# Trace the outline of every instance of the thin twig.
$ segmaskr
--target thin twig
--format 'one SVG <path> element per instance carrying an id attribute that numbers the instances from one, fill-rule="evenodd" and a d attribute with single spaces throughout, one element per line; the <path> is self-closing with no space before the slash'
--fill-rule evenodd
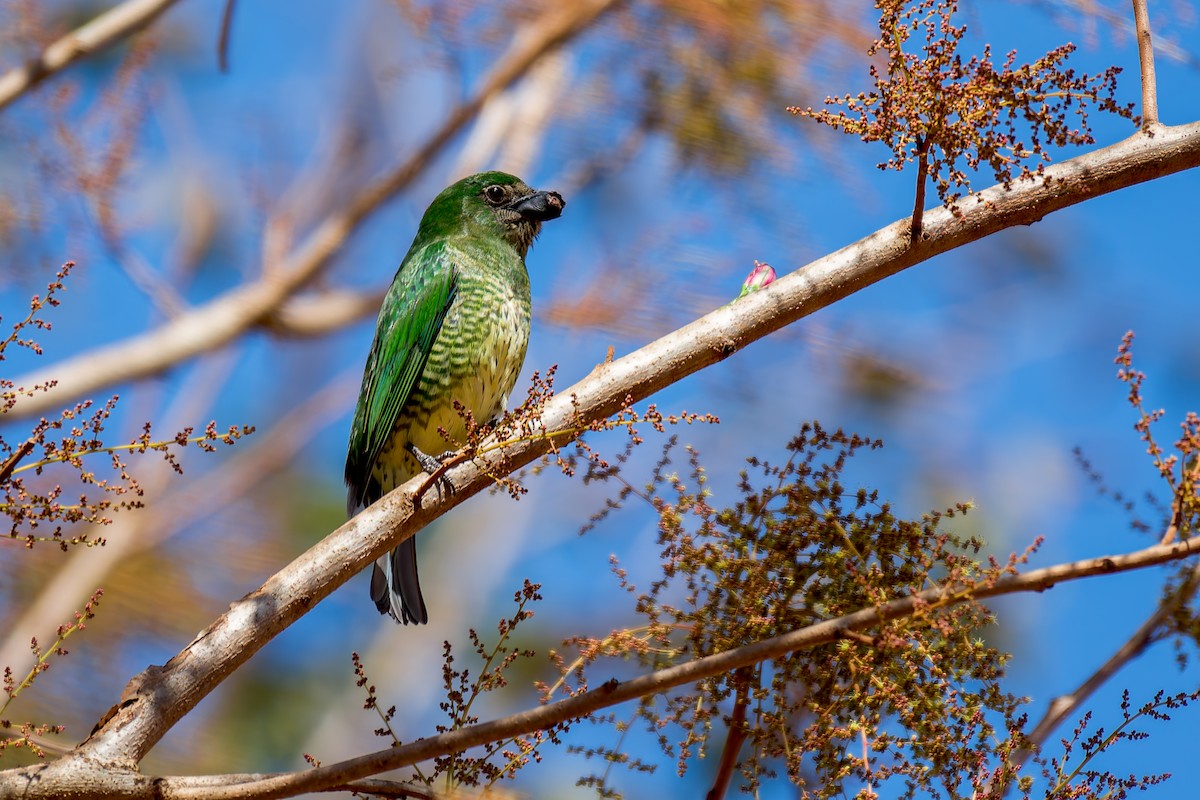
<path id="1" fill-rule="evenodd" d="M 1135 19 L 1136 35 L 1138 45 L 1141 77 L 1143 128 L 1158 124 L 1159 120 L 1153 46 L 1146 0 L 1132 0 Z"/>
<path id="2" fill-rule="evenodd" d="M 10 740 L 24 740 L 49 754 L 57 757 L 62 756 L 70 752 L 73 746 L 65 742 L 30 733 L 24 733 L 15 725 L 10 728 L 0 728 L 0 738 Z"/>
<path id="3" fill-rule="evenodd" d="M 746 719 L 749 700 L 747 688 L 754 672 L 749 668 L 742 668 L 737 673 L 739 683 L 733 711 L 729 723 L 729 731 L 726 738 L 712 788 L 706 796 L 706 800 L 722 800 L 727 794 L 742 746 L 747 736 Z"/>
<path id="4" fill-rule="evenodd" d="M 0 466 L 0 484 L 2 484 L 10 478 L 14 470 L 21 460 L 31 453 L 37 442 L 33 439 L 28 439 L 20 444 L 14 451 Z"/>
<path id="5" fill-rule="evenodd" d="M 1046 713 L 1024 740 L 1026 746 L 1016 751 L 1010 762 L 1013 766 L 1011 774 L 1015 774 L 1066 719 L 1074 715 L 1096 690 L 1110 679 L 1129 662 L 1143 653 L 1161 631 L 1163 624 L 1183 605 L 1195 596 L 1200 587 L 1200 564 L 1198 564 L 1180 587 L 1168 597 L 1164 599 L 1130 638 L 1091 675 L 1072 692 L 1052 700 Z"/>
<path id="6" fill-rule="evenodd" d="M 79 60 L 102 51 L 130 35 L 146 27 L 178 0 L 127 0 L 51 44 L 38 56 L 0 76 L 0 109 L 4 108 L 34 87 Z"/>
<path id="7" fill-rule="evenodd" d="M 925 136 L 918 136 L 918 151 L 917 180 L 915 192 L 914 205 L 910 226 L 911 232 L 911 241 L 913 245 L 918 244 L 922 233 L 924 208 L 928 175 L 928 154 L 930 146 L 930 140 Z"/>
<path id="8" fill-rule="evenodd" d="M 218 61 L 219 71 L 224 74 L 229 72 L 228 53 L 231 34 L 232 21 L 236 0 L 226 0 L 222 14 L 218 46 Z"/>

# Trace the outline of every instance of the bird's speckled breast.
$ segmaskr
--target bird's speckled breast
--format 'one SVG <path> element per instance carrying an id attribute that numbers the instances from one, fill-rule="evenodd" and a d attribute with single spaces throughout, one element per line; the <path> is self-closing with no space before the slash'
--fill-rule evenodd
<path id="1" fill-rule="evenodd" d="M 465 426 L 452 404 L 455 399 L 471 410 L 477 423 L 485 423 L 502 412 L 519 375 L 527 349 L 530 326 L 530 300 L 528 280 L 521 265 L 521 280 L 514 281 L 511 275 L 466 270 L 460 276 L 458 292 L 435 341 L 413 397 L 399 415 L 391 437 L 376 462 L 373 474 L 387 491 L 422 471 L 405 447 L 409 442 L 430 456 L 458 448 L 466 433 Z M 441 426 L 454 441 L 448 443 L 438 431 Z"/>

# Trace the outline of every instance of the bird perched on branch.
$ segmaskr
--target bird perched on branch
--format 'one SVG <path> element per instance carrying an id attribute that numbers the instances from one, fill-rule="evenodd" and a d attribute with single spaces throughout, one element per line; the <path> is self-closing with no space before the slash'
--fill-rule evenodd
<path id="1" fill-rule="evenodd" d="M 446 188 L 431 203 L 383 301 L 351 428 L 345 471 L 348 513 L 353 515 L 422 471 L 435 472 L 447 446 L 439 427 L 457 442 L 465 439 L 466 425 L 454 406 L 456 400 L 478 420 L 488 420 L 502 413 L 520 371 L 528 344 L 531 308 L 529 279 L 524 259 L 543 222 L 560 216 L 566 201 L 556 192 L 534 190 L 513 175 L 494 171 L 472 175 Z M 411 537 L 373 564 L 370 591 L 377 608 L 402 623 L 425 624 L 429 619 L 418 581 L 415 538 Z"/>

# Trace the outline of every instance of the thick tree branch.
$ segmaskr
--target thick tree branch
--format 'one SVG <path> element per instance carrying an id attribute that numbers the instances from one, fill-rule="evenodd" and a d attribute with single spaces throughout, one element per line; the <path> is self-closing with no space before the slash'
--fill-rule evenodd
<path id="1" fill-rule="evenodd" d="M 577 410 L 587 419 L 605 417 L 617 410 L 629 394 L 637 401 L 670 384 L 724 358 L 748 344 L 858 290 L 935 255 L 1013 225 L 1034 223 L 1050 212 L 1126 186 L 1200 165 L 1200 123 L 1174 128 L 1161 128 L 1048 169 L 1044 180 L 1019 182 L 1010 191 L 997 186 L 985 191 L 957 217 L 941 207 L 926 213 L 926 239 L 910 247 L 908 220 L 900 221 L 776 281 L 772 286 L 719 309 L 621 359 L 601 366 L 549 404 L 542 420 L 549 431 L 571 427 Z M 116 724 L 88 745 L 100 758 L 139 760 L 170 725 L 260 646 L 363 567 L 436 518 L 490 484 L 487 464 L 463 463 L 448 475 L 458 490 L 448 497 L 425 496 L 422 507 L 414 508 L 412 497 L 426 479 L 417 477 L 341 527 L 235 606 L 165 667 L 161 681 L 155 680 L 144 709 L 123 714 L 137 725 Z M 547 441 L 526 441 L 507 450 L 512 470 L 529 463 L 547 451 Z M 150 709 L 166 714 L 156 721 L 144 719 Z"/>
<path id="2" fill-rule="evenodd" d="M 330 333 L 361 319 L 373 318 L 377 315 L 387 287 L 382 287 L 376 290 L 335 290 L 323 291 L 318 294 L 296 296 L 289 300 L 261 324 L 272 332 L 287 337 L 315 337 Z"/>
<path id="3" fill-rule="evenodd" d="M 102 51 L 128 36 L 146 27 L 178 0 L 127 0 L 51 44 L 39 55 L 23 65 L 0 76 L 0 111 L 46 79 L 63 70 L 79 60 Z"/>
<path id="4" fill-rule="evenodd" d="M 603 418 L 619 409 L 628 395 L 637 401 L 850 294 L 931 257 L 1009 227 L 1036 222 L 1049 213 L 1119 189 L 1200 165 L 1200 122 L 1171 128 L 1156 126 L 1119 143 L 1048 168 L 1045 177 L 983 191 L 956 216 L 941 207 L 925 213 L 925 238 L 911 243 L 909 219 L 902 220 L 776 281 L 772 286 L 719 309 L 621 359 L 601 365 L 546 406 L 542 420 L 548 431 L 571 427 L 580 414 L 586 419 Z M 0 776 L 11 788 L 17 780 L 30 797 L 54 796 L 41 790 L 104 764 L 112 781 L 134 791 L 138 778 L 132 770 L 164 733 L 267 642 L 365 566 L 445 512 L 490 485 L 496 459 L 483 457 L 455 466 L 448 475 L 458 491 L 445 497 L 429 492 L 417 507 L 413 498 L 426 479 L 419 475 L 339 528 L 232 607 L 164 666 L 149 668 L 129 683 L 121 702 L 97 732 L 68 758 L 47 767 Z M 870 610 L 765 642 L 604 689 L 502 721 L 422 741 L 387 751 L 387 763 L 371 755 L 347 763 L 352 773 L 314 772 L 338 783 L 428 757 L 435 747 L 458 749 L 549 724 L 547 707 L 570 718 L 595 710 L 587 703 L 611 704 L 829 640 L 843 628 L 863 627 L 879 619 L 879 609 Z M 1200 548 L 1200 539 L 1151 548 L 1134 554 L 1048 568 L 1003 581 L 978 596 L 1046 588 L 1061 580 L 1147 566 L 1183 557 Z M 534 439 L 507 447 L 507 469 L 515 470 L 547 452 L 548 442 Z M 907 598 L 884 607 L 885 619 L 905 613 Z"/>
<path id="5" fill-rule="evenodd" d="M 781 657 L 794 652 L 836 642 L 849 631 L 873 628 L 881 623 L 925 612 L 932 605 L 947 605 L 1021 592 L 1044 591 L 1066 581 L 1150 567 L 1200 554 L 1200 537 L 1186 541 L 1154 546 L 1132 553 L 1081 560 L 1002 577 L 991 584 L 934 588 L 775 637 L 650 673 L 624 682 L 613 680 L 582 694 L 493 721 L 475 725 L 310 770 L 252 780 L 245 776 L 228 776 L 227 786 L 215 785 L 216 777 L 156 779 L 156 787 L 167 800 L 229 800 L 282 798 L 342 785 L 388 770 L 409 766 L 442 755 L 540 730 L 593 713 L 598 710 Z"/>
<path id="6" fill-rule="evenodd" d="M 342 210 L 325 219 L 281 265 L 266 272 L 261 280 L 239 287 L 206 304 L 165 322 L 161 327 L 91 351 L 17 378 L 15 385 L 29 387 L 52 380 L 58 382 L 51 390 L 26 398 L 7 413 L 8 420 L 35 417 L 53 412 L 66 403 L 112 384 L 153 375 L 204 352 L 221 347 L 266 320 L 322 270 L 357 226 L 386 201 L 408 185 L 492 98 L 528 71 L 541 57 L 582 32 L 602 14 L 617 5 L 621 0 L 583 0 L 557 5 L 520 32 L 469 101 L 457 107 L 435 133 L 401 166 L 360 192 Z"/>

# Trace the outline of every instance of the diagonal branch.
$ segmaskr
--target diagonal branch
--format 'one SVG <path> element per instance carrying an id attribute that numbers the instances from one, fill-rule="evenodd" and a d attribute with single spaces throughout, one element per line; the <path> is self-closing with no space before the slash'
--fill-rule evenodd
<path id="1" fill-rule="evenodd" d="M 1156 126 L 1121 142 L 1048 168 L 1043 177 L 983 191 L 956 216 L 940 207 L 925 214 L 925 238 L 912 244 L 908 219 L 898 221 L 672 333 L 616 361 L 607 362 L 545 406 L 542 423 L 547 430 L 571 428 L 578 418 L 602 418 L 616 412 L 630 397 L 635 402 L 840 299 L 929 258 L 1012 226 L 1033 223 L 1050 213 L 1120 189 L 1200 165 L 1200 122 L 1178 127 Z M 0 794 L 6 785 L 32 798 L 62 796 L 58 789 L 89 777 L 96 787 L 102 769 L 108 796 L 162 796 L 163 782 L 138 775 L 136 765 L 170 728 L 269 641 L 369 563 L 453 507 L 489 486 L 499 469 L 496 457 L 482 457 L 457 465 L 448 474 L 458 491 L 413 502 L 426 477 L 419 475 L 337 529 L 228 610 L 163 667 L 153 666 L 131 680 L 121 699 L 89 739 L 67 757 L 52 765 L 0 773 Z M 880 609 L 867 611 L 725 654 L 598 690 L 581 698 L 610 704 L 666 688 L 665 680 L 687 683 L 711 668 L 726 671 L 836 636 L 842 630 L 879 621 Z M 1053 567 L 1002 580 L 976 597 L 1044 588 L 1063 580 L 1164 563 L 1200 551 L 1200 538 L 1128 554 Z M 543 708 L 522 715 L 387 751 L 390 758 L 422 760 L 437 746 L 459 748 L 505 736 L 501 725 L 554 725 Z M 504 469 L 512 472 L 548 451 L 548 441 L 532 439 L 506 447 Z M 591 711 L 579 697 L 551 707 L 570 718 Z M 355 775 L 371 775 L 383 762 L 354 760 Z M 911 597 L 884 606 L 886 614 L 902 615 Z"/>
<path id="2" fill-rule="evenodd" d="M 50 414 L 62 404 L 113 384 L 157 374 L 184 360 L 225 345 L 266 320 L 323 269 L 355 229 L 380 206 L 412 182 L 435 157 L 480 111 L 487 102 L 527 72 L 540 58 L 582 32 L 601 15 L 622 0 L 581 0 L 556 6 L 516 35 L 512 43 L 468 101 L 457 107 L 430 138 L 399 167 L 358 193 L 343 209 L 325 219 L 285 261 L 257 281 L 243 285 L 202 306 L 171 319 L 158 328 L 79 355 L 15 379 L 16 386 L 34 386 L 52 379 L 58 383 L 51 389 L 23 400 L 7 412 L 8 420 Z"/>
<path id="3" fill-rule="evenodd" d="M 386 291 L 386 285 L 376 289 L 356 290 L 326 289 L 317 294 L 301 294 L 290 299 L 261 324 L 271 332 L 290 337 L 314 337 L 326 335 L 359 320 L 372 319 L 377 315 Z"/>
<path id="4" fill-rule="evenodd" d="M 1018 770 L 1049 738 L 1054 731 L 1069 717 L 1073 716 L 1098 688 L 1110 679 L 1129 662 L 1143 653 L 1163 631 L 1163 626 L 1178 609 L 1190 601 L 1200 589 L 1200 565 L 1197 565 L 1181 586 L 1164 599 L 1122 646 L 1072 692 L 1054 699 L 1043 717 L 1023 740 L 1023 747 L 1014 754 L 1011 763 Z"/>
<path id="5" fill-rule="evenodd" d="M 0 76 L 0 111 L 45 80 L 82 59 L 102 51 L 130 35 L 146 27 L 178 0 L 127 0 L 51 44 L 38 56 Z"/>
<path id="6" fill-rule="evenodd" d="M 1119 143 L 1048 168 L 1044 179 L 1020 181 L 1008 189 L 996 186 L 982 192 L 956 216 L 941 207 L 926 213 L 924 240 L 910 244 L 908 219 L 902 220 L 776 281 L 772 286 L 719 309 L 619 360 L 601 364 L 588 376 L 547 404 L 542 421 L 548 431 L 572 427 L 578 416 L 591 420 L 615 413 L 630 396 L 635 402 L 842 298 L 931 257 L 1011 226 L 1034 223 L 1049 213 L 1119 189 L 1200 165 L 1200 122 L 1172 128 L 1158 126 L 1151 135 L 1141 132 Z M 441 497 L 426 496 L 418 507 L 413 500 L 426 478 L 419 475 L 340 527 L 232 607 L 167 664 L 138 675 L 126 690 L 127 702 L 104 728 L 80 748 L 82 753 L 101 762 L 137 763 L 182 716 L 268 641 L 360 570 L 440 515 L 492 484 L 496 459 L 482 458 L 455 466 L 448 474 L 458 491 Z M 506 449 L 506 469 L 513 471 L 543 455 L 550 446 L 544 439 L 519 442 Z"/>
<path id="7" fill-rule="evenodd" d="M 540 730 L 591 714 L 598 710 L 781 657 L 797 651 L 832 643 L 851 631 L 875 627 L 881 623 L 918 614 L 931 605 L 948 605 L 1020 592 L 1043 591 L 1062 582 L 1150 567 L 1200 554 L 1200 537 L 1181 542 L 1154 546 L 1132 553 L 1088 559 L 1004 576 L 994 582 L 968 587 L 940 587 L 897 599 L 755 643 L 660 670 L 621 682 L 612 679 L 598 688 L 504 718 L 467 727 L 310 770 L 246 781 L 244 776 L 230 776 L 226 787 L 212 786 L 213 776 L 205 776 L 202 789 L 191 789 L 188 778 L 159 779 L 159 786 L 169 787 L 168 798 L 222 800 L 288 797 L 354 781 L 384 771 L 409 766 L 438 756 Z"/>

